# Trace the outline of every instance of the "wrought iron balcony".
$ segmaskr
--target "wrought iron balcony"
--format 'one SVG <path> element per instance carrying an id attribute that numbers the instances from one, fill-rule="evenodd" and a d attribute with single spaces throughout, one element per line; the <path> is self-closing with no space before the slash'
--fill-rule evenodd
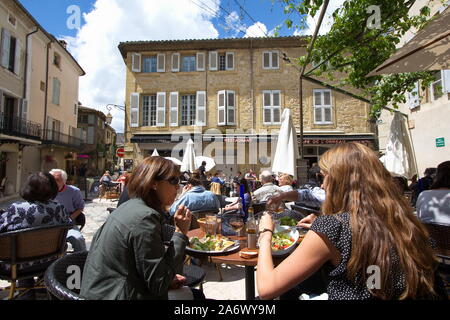
<path id="1" fill-rule="evenodd" d="M 7 135 L 19 137 L 36 140 L 41 140 L 42 133 L 41 124 L 26 120 L 17 116 L 5 113 L 0 113 L 0 132 Z"/>
<path id="2" fill-rule="evenodd" d="M 43 145 L 44 144 L 52 144 L 62 146 L 79 149 L 82 148 L 83 144 L 83 140 L 60 132 L 55 130 L 48 130 L 48 129 L 44 131 Z"/>

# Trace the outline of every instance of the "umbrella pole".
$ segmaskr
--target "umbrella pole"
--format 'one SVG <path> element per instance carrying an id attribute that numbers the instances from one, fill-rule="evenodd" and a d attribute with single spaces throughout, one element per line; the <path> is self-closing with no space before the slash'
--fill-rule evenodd
<path id="1" fill-rule="evenodd" d="M 304 156 L 303 149 L 303 80 L 302 76 L 300 76 L 299 83 L 299 90 L 300 110 L 300 135 L 300 159 L 304 160 L 303 159 L 303 154 Z"/>

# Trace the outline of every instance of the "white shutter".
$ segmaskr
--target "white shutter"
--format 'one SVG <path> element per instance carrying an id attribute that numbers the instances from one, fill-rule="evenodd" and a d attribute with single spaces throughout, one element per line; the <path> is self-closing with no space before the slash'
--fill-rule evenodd
<path id="1" fill-rule="evenodd" d="M 179 93 L 177 92 L 171 92 L 170 95 L 170 126 L 178 126 L 178 107 Z"/>
<path id="2" fill-rule="evenodd" d="M 178 53 L 173 53 L 172 56 L 172 72 L 179 72 L 180 66 L 180 54 Z"/>
<path id="3" fill-rule="evenodd" d="M 273 119 L 273 124 L 277 124 L 281 123 L 281 91 L 277 90 L 273 91 L 272 92 L 272 107 L 273 112 L 272 114 L 273 116 L 272 121 Z"/>
<path id="4" fill-rule="evenodd" d="M 218 69 L 218 53 L 214 51 L 210 51 L 212 52 L 209 52 L 209 70 L 210 70 L 214 71 Z"/>
<path id="5" fill-rule="evenodd" d="M 272 122 L 272 107 L 271 109 L 272 103 L 272 92 L 270 91 L 263 91 L 263 124 L 266 125 L 270 125 Z"/>
<path id="6" fill-rule="evenodd" d="M 24 99 L 22 101 L 22 113 L 21 117 L 25 120 L 29 119 L 28 118 L 27 116 L 28 112 L 28 100 Z"/>
<path id="7" fill-rule="evenodd" d="M 157 57 L 157 72 L 165 72 L 165 54 L 158 54 Z"/>
<path id="8" fill-rule="evenodd" d="M 198 52 L 196 55 L 196 59 L 197 71 L 205 71 L 205 54 L 202 52 Z"/>
<path id="9" fill-rule="evenodd" d="M 19 76 L 20 76 L 21 64 L 21 52 L 22 48 L 21 41 L 18 39 L 16 39 L 15 58 L 14 69 L 14 73 Z"/>
<path id="10" fill-rule="evenodd" d="M 272 61 L 271 67 L 274 69 L 278 69 L 279 67 L 278 51 L 273 51 L 271 55 Z"/>
<path id="11" fill-rule="evenodd" d="M 206 126 L 206 92 L 204 91 L 197 91 L 196 96 L 196 125 L 199 126 Z"/>
<path id="12" fill-rule="evenodd" d="M 4 99 L 3 92 L 4 91 L 0 90 L 0 117 L 3 117 L 4 107 Z M 0 129 L 2 125 L 5 125 L 2 122 L 2 118 L 0 118 Z"/>
<path id="13" fill-rule="evenodd" d="M 270 52 L 263 52 L 263 67 L 264 69 L 268 69 L 270 68 L 270 64 L 271 54 Z"/>
<path id="14" fill-rule="evenodd" d="M 165 119 L 166 99 L 166 93 L 164 92 L 158 92 L 157 95 L 157 108 L 156 113 L 157 111 L 156 118 L 156 126 L 162 127 L 165 126 Z"/>
<path id="15" fill-rule="evenodd" d="M 226 125 L 226 91 L 219 91 L 218 94 L 218 116 L 217 114 L 218 121 L 218 125 Z"/>
<path id="16" fill-rule="evenodd" d="M 442 70 L 443 88 L 443 92 L 446 93 L 450 93 L 450 70 Z"/>
<path id="17" fill-rule="evenodd" d="M 235 96 L 235 92 L 233 91 L 227 91 L 227 113 L 226 111 L 227 117 L 227 125 L 235 125 L 236 123 L 236 109 L 235 100 L 236 102 Z"/>
<path id="18" fill-rule="evenodd" d="M 139 114 L 140 94 L 138 93 L 131 93 L 130 100 L 130 126 L 133 127 L 138 127 L 139 125 Z"/>
<path id="19" fill-rule="evenodd" d="M 1 65 L 6 68 L 10 67 L 9 66 L 10 45 L 11 38 L 10 34 L 8 30 L 3 28 L 2 31 L 1 51 Z"/>
<path id="20" fill-rule="evenodd" d="M 226 70 L 233 70 L 234 68 L 234 53 L 232 52 L 227 52 L 226 55 Z"/>
<path id="21" fill-rule="evenodd" d="M 142 59 L 141 54 L 136 53 L 132 53 L 132 72 L 141 72 L 141 61 Z"/>
<path id="22" fill-rule="evenodd" d="M 419 85 L 416 81 L 414 89 L 410 92 L 407 93 L 407 102 L 410 109 L 413 109 L 419 106 L 420 104 L 419 89 Z"/>

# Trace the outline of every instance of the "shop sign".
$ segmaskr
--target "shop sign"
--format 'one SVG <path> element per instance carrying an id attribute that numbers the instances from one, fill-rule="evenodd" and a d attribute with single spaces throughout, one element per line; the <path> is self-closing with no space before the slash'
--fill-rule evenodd
<path id="1" fill-rule="evenodd" d="M 436 138 L 436 147 L 445 147 L 445 138 L 443 137 L 439 138 Z"/>

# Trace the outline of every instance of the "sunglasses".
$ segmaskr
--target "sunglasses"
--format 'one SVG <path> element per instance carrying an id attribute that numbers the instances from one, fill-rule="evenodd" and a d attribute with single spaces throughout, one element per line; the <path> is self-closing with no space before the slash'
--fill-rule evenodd
<path id="1" fill-rule="evenodd" d="M 170 183 L 170 184 L 175 186 L 179 184 L 180 182 L 180 178 L 178 177 L 171 177 L 167 179 L 164 180 L 166 181 Z"/>

